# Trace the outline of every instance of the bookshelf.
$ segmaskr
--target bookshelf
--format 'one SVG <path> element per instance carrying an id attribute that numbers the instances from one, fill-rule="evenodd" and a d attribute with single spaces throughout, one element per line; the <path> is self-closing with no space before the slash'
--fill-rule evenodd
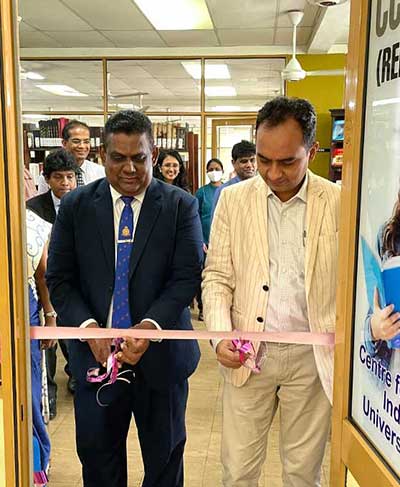
<path id="1" fill-rule="evenodd" d="M 331 133 L 330 156 L 329 179 L 334 182 L 342 180 L 343 147 L 344 139 L 344 132 L 345 114 L 344 109 L 330 109 L 331 117 Z"/>
<path id="2" fill-rule="evenodd" d="M 42 171 L 44 161 L 47 155 L 52 151 L 62 147 L 62 131 L 64 127 L 69 121 L 67 118 L 62 117 L 48 120 L 40 120 L 36 123 L 23 123 L 23 138 L 24 160 L 25 167 L 29 169 L 36 184 L 37 184 L 38 178 Z M 88 159 L 94 162 L 101 163 L 100 150 L 103 134 L 103 127 L 90 127 L 90 133 L 91 147 Z"/>

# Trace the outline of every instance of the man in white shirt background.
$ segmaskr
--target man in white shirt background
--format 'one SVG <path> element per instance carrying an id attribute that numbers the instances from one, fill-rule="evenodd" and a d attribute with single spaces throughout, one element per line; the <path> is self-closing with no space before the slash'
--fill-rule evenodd
<path id="1" fill-rule="evenodd" d="M 62 135 L 62 144 L 64 148 L 74 156 L 81 172 L 77 174 L 77 187 L 82 186 L 101 178 L 105 177 L 104 167 L 87 159 L 90 151 L 90 130 L 88 125 L 83 122 L 76 120 L 72 120 L 63 128 Z M 49 187 L 43 174 L 39 177 L 38 188 L 38 193 L 44 193 L 48 191 Z"/>
<path id="2" fill-rule="evenodd" d="M 258 176 L 224 189 L 215 212 L 203 280 L 204 321 L 210 330 L 226 331 L 329 332 L 334 332 L 340 187 L 312 173 L 307 167 L 319 147 L 315 140 L 316 116 L 314 109 L 307 100 L 280 97 L 266 103 L 258 114 L 256 128 L 256 144 Z M 280 446 L 284 487 L 320 487 L 321 467 L 330 425 L 333 371 L 333 350 L 327 346 L 298 345 L 287 343 L 253 344 L 265 357 L 259 375 L 242 366 L 239 354 L 230 339 L 214 343 L 224 379 L 222 442 L 223 487 L 256 487 L 265 459 L 269 429 L 278 407 L 280 412 Z"/>
<path id="3" fill-rule="evenodd" d="M 50 189 L 46 193 L 40 194 L 30 199 L 26 203 L 27 207 L 49 223 L 54 224 L 59 207 L 63 196 L 77 187 L 76 175 L 80 171 L 73 154 L 63 149 L 58 149 L 48 155 L 44 163 L 43 173 L 46 183 Z M 47 380 L 50 416 L 53 420 L 57 413 L 57 385 L 55 381 L 56 365 L 57 360 L 56 355 L 56 346 L 46 349 Z M 68 378 L 68 389 L 73 393 L 74 385 L 74 381 L 69 370 L 67 346 L 65 340 L 59 340 L 60 346 L 67 361 L 65 368 Z"/>

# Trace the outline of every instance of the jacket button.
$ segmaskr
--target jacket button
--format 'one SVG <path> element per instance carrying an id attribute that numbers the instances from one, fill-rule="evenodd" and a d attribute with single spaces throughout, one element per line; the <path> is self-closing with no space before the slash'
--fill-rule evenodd
<path id="1" fill-rule="evenodd" d="M 264 321 L 262 317 L 257 317 L 257 321 L 261 323 Z"/>
<path id="2" fill-rule="evenodd" d="M 269 286 L 267 285 L 263 285 L 263 290 L 267 292 L 268 290 L 269 292 Z"/>

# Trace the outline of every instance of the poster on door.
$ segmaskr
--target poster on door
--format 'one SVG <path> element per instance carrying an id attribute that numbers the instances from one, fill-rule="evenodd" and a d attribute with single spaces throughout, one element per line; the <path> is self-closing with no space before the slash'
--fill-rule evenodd
<path id="1" fill-rule="evenodd" d="M 400 1 L 388 0 L 370 0 L 370 21 L 367 54 L 366 86 L 361 173 L 360 204 L 356 273 L 353 355 L 352 397 L 351 410 L 352 419 L 396 474 L 400 476 L 400 166 Z"/>

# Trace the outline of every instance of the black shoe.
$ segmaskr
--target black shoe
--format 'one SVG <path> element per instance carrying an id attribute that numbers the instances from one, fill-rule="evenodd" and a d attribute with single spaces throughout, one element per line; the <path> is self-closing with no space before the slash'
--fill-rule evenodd
<path id="1" fill-rule="evenodd" d="M 67 386 L 68 391 L 72 394 L 74 394 L 76 390 L 76 379 L 74 379 L 71 375 L 68 379 Z"/>
<path id="2" fill-rule="evenodd" d="M 52 398 L 54 399 L 49 399 L 49 419 L 52 420 L 56 417 L 57 413 L 57 408 L 56 399 Z"/>
<path id="3" fill-rule="evenodd" d="M 198 317 L 198 321 L 204 321 L 203 317 L 203 313 L 204 312 L 200 311 Z"/>

